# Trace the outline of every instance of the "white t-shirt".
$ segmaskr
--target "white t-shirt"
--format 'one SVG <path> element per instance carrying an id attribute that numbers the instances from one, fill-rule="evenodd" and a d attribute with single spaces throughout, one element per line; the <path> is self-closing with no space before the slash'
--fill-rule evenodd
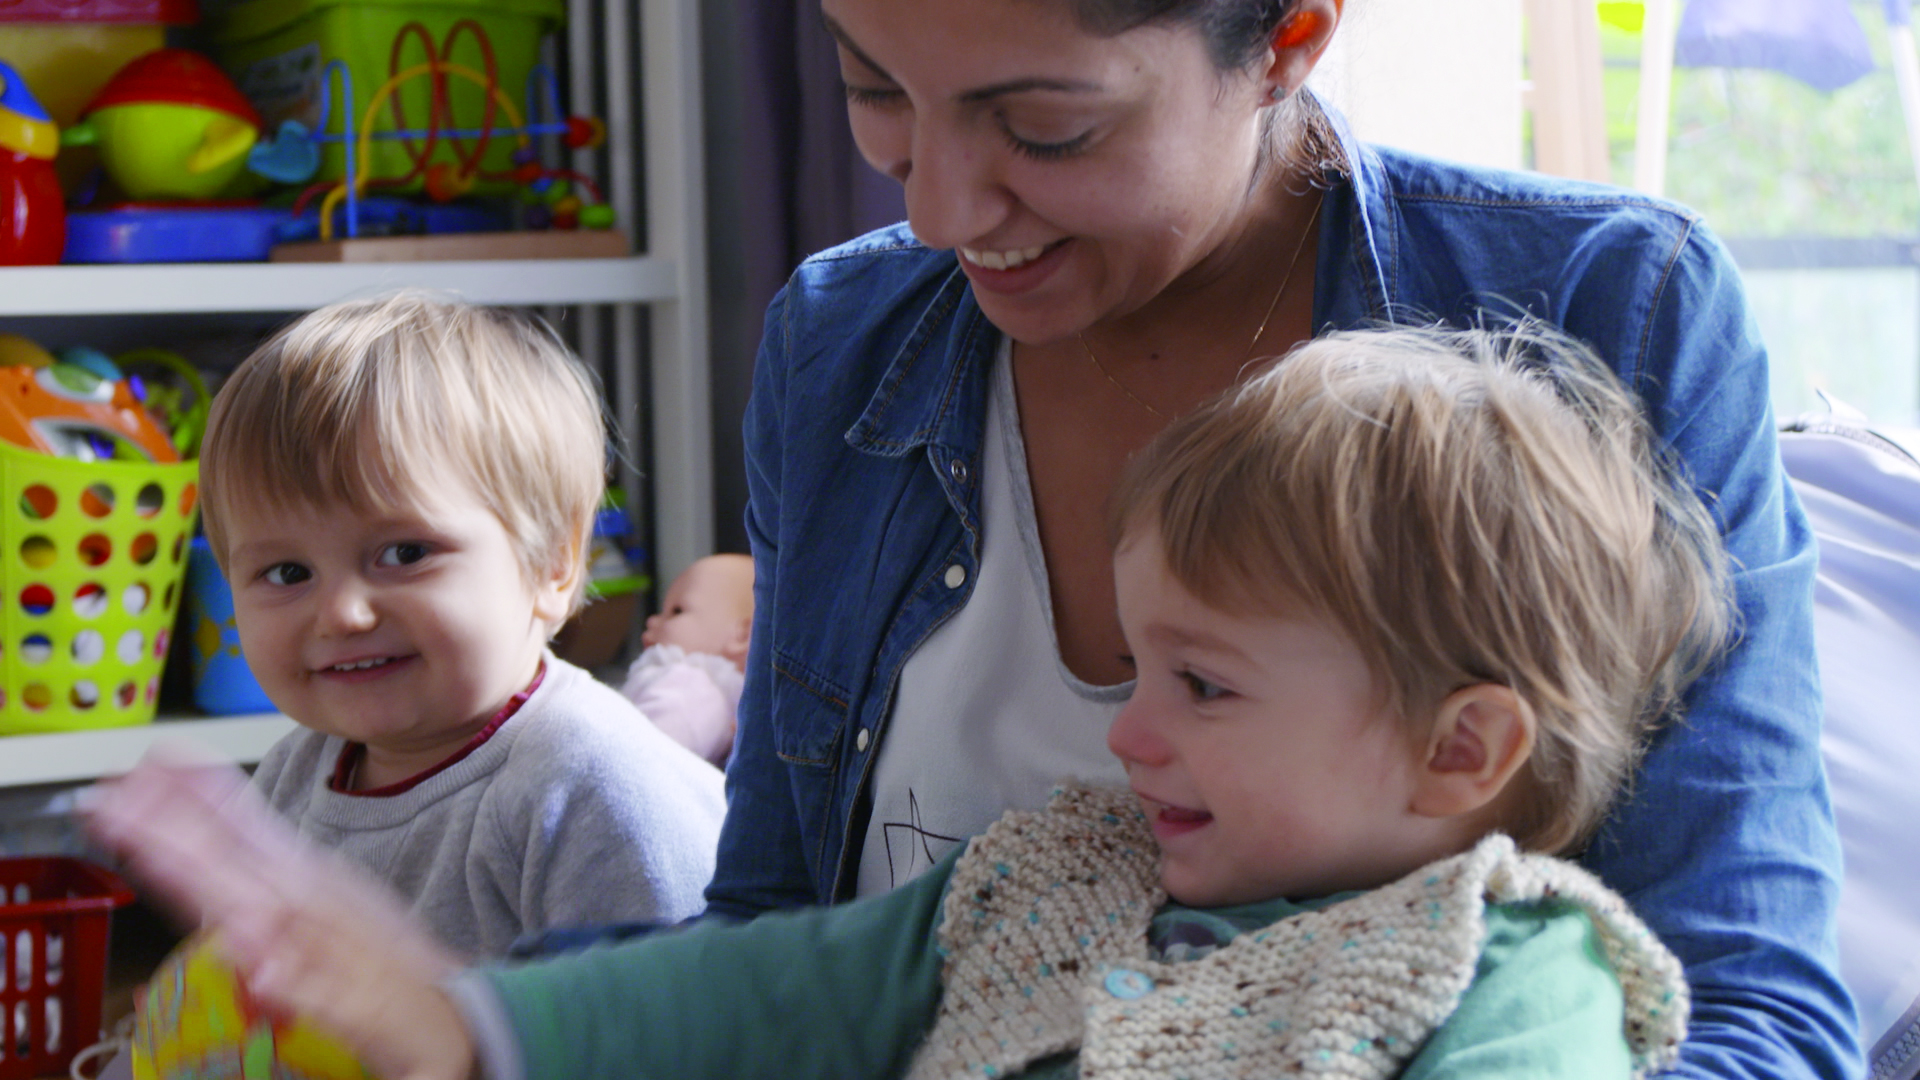
<path id="1" fill-rule="evenodd" d="M 1040 809 L 1061 780 L 1123 785 L 1126 773 L 1106 747 L 1106 731 L 1133 685 L 1095 686 L 1074 677 L 1060 659 L 1013 384 L 1010 345 L 1004 338 L 994 362 L 980 470 L 982 539 L 975 589 L 965 606 L 934 631 L 904 665 L 872 782 L 873 809 L 865 838 L 857 888 L 862 896 L 890 890 L 927 869 L 953 847 L 984 829 L 1009 809 Z"/>

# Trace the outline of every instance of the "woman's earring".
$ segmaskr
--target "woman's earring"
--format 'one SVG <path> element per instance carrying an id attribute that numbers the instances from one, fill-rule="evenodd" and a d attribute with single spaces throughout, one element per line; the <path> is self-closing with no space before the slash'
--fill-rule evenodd
<path id="1" fill-rule="evenodd" d="M 1289 91 L 1280 84 L 1276 84 L 1269 89 L 1269 98 L 1271 102 L 1277 104 L 1283 101 L 1289 96 Z"/>

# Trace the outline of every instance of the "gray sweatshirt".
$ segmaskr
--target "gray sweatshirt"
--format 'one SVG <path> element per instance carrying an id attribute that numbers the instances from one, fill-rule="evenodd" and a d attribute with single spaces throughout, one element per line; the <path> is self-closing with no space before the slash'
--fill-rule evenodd
<path id="1" fill-rule="evenodd" d="M 255 773 L 255 783 L 272 806 L 315 842 L 342 852 L 394 888 L 444 943 L 468 957 L 499 956 L 520 935 L 562 926 L 628 921 L 677 920 L 701 911 L 725 808 L 721 772 L 662 733 L 618 693 L 574 666 L 547 655 L 545 677 L 533 695 L 489 739 L 466 757 L 401 794 L 377 797 L 338 793 L 328 788 L 344 740 L 300 728 L 272 747 Z"/>

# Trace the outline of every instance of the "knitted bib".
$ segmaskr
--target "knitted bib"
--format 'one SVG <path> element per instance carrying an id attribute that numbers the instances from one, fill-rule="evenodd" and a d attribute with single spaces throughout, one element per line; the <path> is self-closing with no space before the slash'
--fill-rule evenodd
<path id="1" fill-rule="evenodd" d="M 1557 899 L 1585 909 L 1624 992 L 1627 1037 L 1637 1078 L 1672 1063 L 1685 1033 L 1688 999 L 1680 964 L 1609 889 L 1581 868 L 1554 858 L 1518 853 L 1509 837 L 1493 834 L 1466 854 L 1439 861 L 1395 883 L 1243 935 L 1204 958 L 1170 965 L 1148 959 L 1148 923 L 1167 898 L 1159 886 L 1157 846 L 1130 791 L 1058 789 L 1044 811 L 1009 813 L 970 844 L 950 879 L 937 939 L 945 957 L 939 1014 L 908 1075 L 916 1079 L 1006 1077 L 1042 1058 L 1078 1047 L 1082 1080 L 1218 1080 L 1303 1074 L 1357 1078 L 1394 1077 L 1453 1010 L 1473 979 L 1486 934 L 1485 904 Z"/>

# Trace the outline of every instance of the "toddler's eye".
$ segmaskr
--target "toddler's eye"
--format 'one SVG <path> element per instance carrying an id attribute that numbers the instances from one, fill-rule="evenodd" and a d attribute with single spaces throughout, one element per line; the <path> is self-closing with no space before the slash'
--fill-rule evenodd
<path id="1" fill-rule="evenodd" d="M 1187 683 L 1191 696 L 1198 701 L 1211 701 L 1225 695 L 1227 691 L 1223 688 L 1190 671 L 1184 671 L 1179 673 L 1181 679 Z"/>
<path id="2" fill-rule="evenodd" d="M 299 584 L 311 578 L 311 571 L 306 567 L 297 563 L 285 562 L 270 567 L 260 576 L 270 584 L 285 586 Z"/>
<path id="3" fill-rule="evenodd" d="M 389 545 L 381 550 L 376 561 L 380 566 L 402 566 L 419 562 L 429 554 L 429 549 L 426 544 L 418 542 L 402 542 Z"/>

